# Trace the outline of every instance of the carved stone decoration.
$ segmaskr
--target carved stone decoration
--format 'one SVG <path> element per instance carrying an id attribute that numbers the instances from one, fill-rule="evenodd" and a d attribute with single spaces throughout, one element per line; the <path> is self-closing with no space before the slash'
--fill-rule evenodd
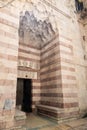
<path id="1" fill-rule="evenodd" d="M 33 11 L 29 12 L 31 11 L 26 11 L 25 14 L 20 16 L 20 20 L 19 35 L 20 37 L 24 38 L 24 42 L 26 43 L 26 42 L 30 44 L 32 44 L 32 43 L 36 45 L 37 45 L 38 48 L 43 47 L 44 43 L 45 44 L 54 37 L 56 32 L 55 31 L 52 26 L 52 24 L 48 21 L 50 20 L 36 20 L 38 19 L 34 16 Z"/>
<path id="2" fill-rule="evenodd" d="M 71 18 L 72 17 L 75 17 L 75 9 L 76 11 L 75 6 L 75 1 L 74 0 L 70 1 L 71 0 L 65 0 L 65 4 L 68 9 L 70 13 Z"/>

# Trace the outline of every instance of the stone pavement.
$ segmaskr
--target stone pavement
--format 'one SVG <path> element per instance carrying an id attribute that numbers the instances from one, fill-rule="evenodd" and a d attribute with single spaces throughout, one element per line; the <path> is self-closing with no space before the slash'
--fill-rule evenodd
<path id="1" fill-rule="evenodd" d="M 64 123 L 58 124 L 57 123 L 53 121 L 48 119 L 49 118 L 45 118 L 38 116 L 36 116 L 32 114 L 30 114 L 27 119 L 26 122 L 26 124 L 27 130 L 87 130 L 87 118 L 80 119 L 72 121 L 68 122 L 70 121 Z"/>

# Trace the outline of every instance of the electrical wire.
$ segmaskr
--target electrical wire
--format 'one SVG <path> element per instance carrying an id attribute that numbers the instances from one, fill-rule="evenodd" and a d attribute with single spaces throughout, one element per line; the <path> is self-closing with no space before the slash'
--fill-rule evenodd
<path id="1" fill-rule="evenodd" d="M 4 5 L 2 6 L 0 6 L 0 8 L 3 8 L 9 5 L 15 1 L 16 0 L 12 0 L 10 1 Z"/>

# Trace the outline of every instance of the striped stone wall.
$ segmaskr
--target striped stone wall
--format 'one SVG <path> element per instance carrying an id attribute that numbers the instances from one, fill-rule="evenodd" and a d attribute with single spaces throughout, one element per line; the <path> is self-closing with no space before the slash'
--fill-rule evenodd
<path id="1" fill-rule="evenodd" d="M 42 47 L 41 52 L 41 66 L 40 64 L 41 68 L 40 74 L 41 84 L 41 104 L 46 105 L 53 107 L 61 107 L 62 99 L 61 88 L 60 83 L 61 85 L 61 74 L 60 69 L 61 71 L 60 62 L 60 53 L 59 46 L 58 37 L 57 35 L 54 39 Z"/>
<path id="2" fill-rule="evenodd" d="M 69 37 L 64 37 L 60 36 L 60 42 L 59 40 L 60 47 L 60 51 L 61 67 L 61 75 L 62 85 L 63 101 L 63 105 L 62 103 L 64 110 L 65 108 L 64 116 L 68 118 L 69 116 L 69 118 L 78 115 L 78 105 L 79 107 L 78 100 L 78 92 L 77 85 L 76 74 L 75 65 L 73 63 L 73 55 L 74 57 L 73 50 L 72 39 L 68 38 Z M 65 41 L 64 43 L 64 39 L 66 39 Z"/>
<path id="3" fill-rule="evenodd" d="M 18 59 L 18 78 L 31 79 L 32 79 L 32 107 L 34 110 L 36 103 L 37 105 L 37 101 L 38 103 L 40 99 L 40 49 L 36 48 L 38 47 L 33 46 L 33 43 L 32 45 L 28 44 L 30 43 L 26 44 L 26 40 L 24 43 L 20 42 L 19 44 Z"/>
<path id="4" fill-rule="evenodd" d="M 60 36 L 61 37 L 57 36 L 54 39 L 44 46 L 43 47 L 41 50 L 41 67 L 40 71 L 41 87 L 41 96 L 40 105 L 37 106 L 38 110 L 39 113 L 53 118 L 58 120 L 63 119 L 73 118 L 77 116 L 78 114 L 78 98 L 77 85 L 76 78 L 75 65 L 72 64 L 73 56 L 73 51 L 72 40 L 66 37 Z M 67 43 L 65 42 L 64 41 L 65 37 L 68 41 Z"/>
<path id="5" fill-rule="evenodd" d="M 16 87 L 17 73 L 17 69 L 18 51 L 18 25 L 19 23 L 18 14 L 15 9 L 15 15 L 14 12 L 10 7 L 8 8 L 0 8 L 0 128 L 1 130 L 4 129 L 9 128 L 13 126 L 13 122 L 15 111 L 16 93 Z"/>
<path id="6" fill-rule="evenodd" d="M 60 116 L 58 112 L 58 107 L 59 109 L 63 108 L 63 97 L 62 88 L 61 71 L 60 54 L 59 37 L 59 35 L 56 35 L 53 40 L 49 41 L 46 45 L 43 46 L 41 50 L 41 57 L 40 72 L 41 88 L 41 96 L 40 105 L 37 106 L 38 113 L 44 115 L 49 116 L 47 117 L 51 117 L 55 119 L 58 119 L 58 116 Z"/>

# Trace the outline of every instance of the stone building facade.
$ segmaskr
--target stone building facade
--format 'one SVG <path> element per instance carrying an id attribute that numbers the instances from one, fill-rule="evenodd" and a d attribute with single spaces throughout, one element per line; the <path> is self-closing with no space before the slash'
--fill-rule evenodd
<path id="1" fill-rule="evenodd" d="M 87 44 L 86 46 L 87 40 L 87 18 L 82 19 L 79 15 L 75 13 L 75 5 L 74 0 L 70 1 L 68 0 L 64 1 L 58 0 L 20 0 L 22 1 L 15 0 L 11 2 L 10 1 L 4 1 L 0 2 L 0 129 L 4 130 L 8 129 L 9 130 L 19 125 L 23 125 L 23 122 L 19 120 L 19 122 L 15 120 L 16 108 L 17 96 L 17 85 L 18 79 L 23 79 L 23 85 L 26 79 L 30 79 L 32 83 L 31 86 L 31 97 L 32 102 L 31 105 L 32 111 L 49 117 L 55 119 L 59 122 L 66 120 L 83 116 L 87 111 L 87 100 L 85 100 L 87 95 Z"/>

